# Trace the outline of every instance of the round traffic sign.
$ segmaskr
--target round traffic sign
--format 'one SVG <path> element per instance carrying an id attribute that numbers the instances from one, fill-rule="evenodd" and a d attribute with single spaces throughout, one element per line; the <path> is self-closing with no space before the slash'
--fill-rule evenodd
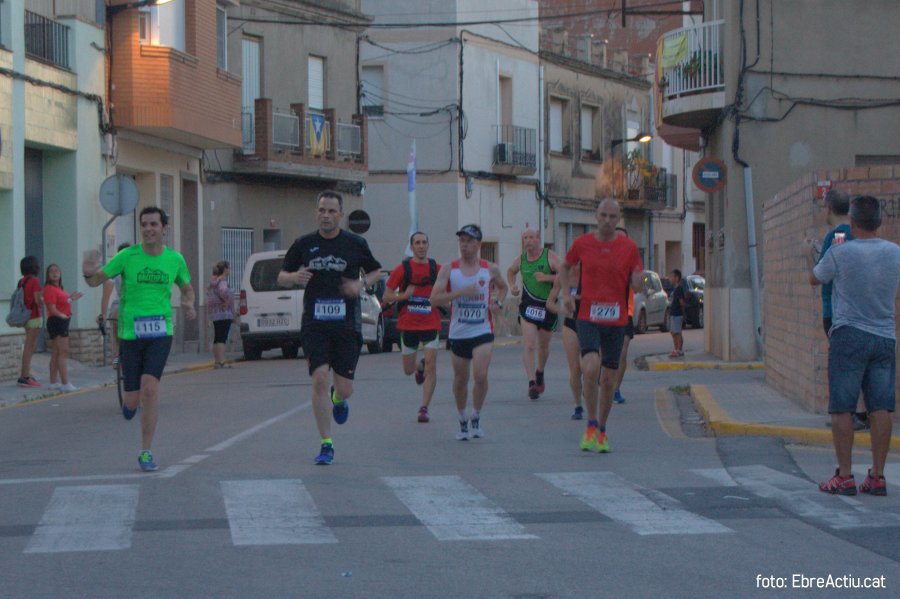
<path id="1" fill-rule="evenodd" d="M 369 230 L 371 223 L 369 214 L 363 210 L 355 210 L 349 214 L 348 221 L 348 225 L 351 231 L 357 234 L 363 234 Z"/>
<path id="2" fill-rule="evenodd" d="M 102 207 L 109 213 L 115 216 L 120 216 L 131 213 L 137 205 L 139 197 L 137 185 L 131 177 L 121 174 L 115 174 L 104 180 L 100 187 L 99 200 Z"/>
<path id="3" fill-rule="evenodd" d="M 702 191 L 709 193 L 717 192 L 723 189 L 727 182 L 727 169 L 723 161 L 715 157 L 708 156 L 700 159 L 695 165 L 692 171 L 692 178 L 695 185 Z"/>

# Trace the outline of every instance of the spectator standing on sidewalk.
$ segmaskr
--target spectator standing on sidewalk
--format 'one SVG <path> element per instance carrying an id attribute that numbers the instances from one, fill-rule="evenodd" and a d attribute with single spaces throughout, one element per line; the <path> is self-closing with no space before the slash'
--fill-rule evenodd
<path id="1" fill-rule="evenodd" d="M 674 348 L 669 357 L 675 358 L 684 356 L 682 331 L 684 311 L 684 306 L 686 290 L 681 271 L 677 269 L 673 269 L 671 277 L 672 277 L 673 289 L 670 310 L 670 332 L 672 336 Z"/>
<path id="2" fill-rule="evenodd" d="M 83 294 L 79 292 L 68 294 L 64 289 L 60 267 L 55 264 L 50 264 L 47 268 L 43 293 L 44 304 L 47 310 L 47 329 L 48 335 L 53 344 L 49 368 L 50 389 L 68 392 L 78 390 L 69 380 L 67 362 L 69 350 L 69 326 L 72 313 L 72 302 L 80 298 Z"/>
<path id="3" fill-rule="evenodd" d="M 824 204 L 826 211 L 826 222 L 831 228 L 825 236 L 821 246 L 817 262 L 821 260 L 830 247 L 853 239 L 849 216 L 850 198 L 847 193 L 836 189 L 829 189 L 824 196 Z M 821 294 L 822 298 L 822 319 L 824 331 L 828 338 L 832 323 L 832 283 L 822 284 Z M 861 398 L 857 406 L 857 410 L 853 417 L 854 430 L 861 430 L 867 428 L 867 418 Z"/>
<path id="4" fill-rule="evenodd" d="M 207 318 L 212 322 L 214 329 L 214 339 L 212 348 L 214 360 L 214 368 L 219 369 L 232 367 L 225 362 L 225 348 L 231 324 L 234 319 L 234 294 L 227 281 L 230 270 L 230 265 L 228 261 L 220 261 L 213 266 L 211 280 L 206 289 L 206 304 Z"/>
<path id="5" fill-rule="evenodd" d="M 16 383 L 20 387 L 41 387 L 40 383 L 31 375 L 31 360 L 36 348 L 38 336 L 42 329 L 42 320 L 41 311 L 42 299 L 41 286 L 38 277 L 40 270 L 39 260 L 34 256 L 26 256 L 20 262 L 20 270 L 22 277 L 17 285 L 24 288 L 24 298 L 25 306 L 31 310 L 31 316 L 25 326 L 25 339 L 22 356 L 20 375 Z"/>
<path id="6" fill-rule="evenodd" d="M 851 467 L 854 432 L 852 418 L 861 389 L 869 415 L 873 464 L 858 490 L 873 495 L 886 495 L 886 483 L 883 471 L 890 443 L 892 427 L 891 414 L 895 410 L 896 346 L 895 300 L 900 282 L 900 246 L 876 236 L 881 223 L 881 208 L 878 200 L 870 196 L 859 196 L 852 201 L 849 212 L 853 241 L 832 247 L 813 268 L 810 277 L 810 284 L 832 283 L 833 320 L 830 332 L 828 367 L 829 391 L 829 412 L 832 418 L 832 432 L 838 465 L 834 477 L 819 484 L 820 491 L 843 495 L 856 495 L 857 489 Z"/>

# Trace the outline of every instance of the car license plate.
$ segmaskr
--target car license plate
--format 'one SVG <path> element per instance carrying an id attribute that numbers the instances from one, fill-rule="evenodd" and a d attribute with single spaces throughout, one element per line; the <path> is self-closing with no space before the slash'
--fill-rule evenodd
<path id="1" fill-rule="evenodd" d="M 272 316 L 270 317 L 261 317 L 257 318 L 257 324 L 258 328 L 264 328 L 287 327 L 290 325 L 290 316 Z"/>

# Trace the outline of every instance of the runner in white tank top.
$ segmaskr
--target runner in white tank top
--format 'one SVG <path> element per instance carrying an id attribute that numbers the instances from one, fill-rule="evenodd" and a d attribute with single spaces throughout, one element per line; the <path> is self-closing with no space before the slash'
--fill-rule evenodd
<path id="1" fill-rule="evenodd" d="M 459 417 L 459 429 L 457 439 L 481 438 L 484 434 L 480 426 L 480 413 L 486 398 L 488 386 L 488 370 L 491 360 L 493 344 L 493 320 L 492 311 L 500 311 L 509 288 L 496 265 L 480 259 L 482 233 L 478 225 L 467 225 L 456 233 L 459 239 L 460 259 L 441 268 L 432 291 L 431 302 L 434 306 L 451 306 L 451 321 L 449 335 L 454 373 L 453 390 Z M 468 385 L 470 370 L 474 381 L 472 392 L 473 408 L 470 417 L 466 416 Z"/>

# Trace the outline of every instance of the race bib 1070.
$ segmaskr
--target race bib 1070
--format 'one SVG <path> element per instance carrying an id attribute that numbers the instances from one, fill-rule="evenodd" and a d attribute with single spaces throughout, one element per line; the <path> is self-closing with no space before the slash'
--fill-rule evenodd
<path id="1" fill-rule="evenodd" d="M 459 322 L 469 324 L 480 324 L 485 321 L 486 309 L 486 305 L 478 303 L 480 304 L 460 304 L 458 318 Z"/>

